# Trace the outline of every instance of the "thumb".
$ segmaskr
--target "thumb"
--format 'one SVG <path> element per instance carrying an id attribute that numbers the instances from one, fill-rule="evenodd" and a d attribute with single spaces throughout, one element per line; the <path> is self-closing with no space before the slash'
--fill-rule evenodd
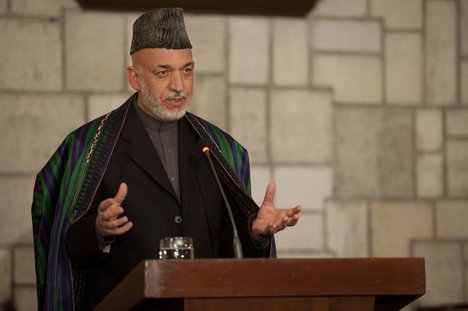
<path id="1" fill-rule="evenodd" d="M 121 183 L 118 191 L 114 199 L 120 206 L 123 201 L 124 201 L 127 195 L 128 189 L 126 183 Z"/>
<path id="2" fill-rule="evenodd" d="M 272 204 L 275 195 L 276 189 L 276 184 L 272 181 L 270 181 L 267 187 L 264 198 L 263 203 L 264 204 Z"/>

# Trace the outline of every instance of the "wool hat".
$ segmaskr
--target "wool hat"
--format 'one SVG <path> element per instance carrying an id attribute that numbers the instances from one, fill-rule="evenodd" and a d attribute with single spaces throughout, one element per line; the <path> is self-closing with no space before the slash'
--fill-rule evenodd
<path id="1" fill-rule="evenodd" d="M 149 48 L 182 49 L 191 49 L 192 47 L 185 29 L 183 10 L 182 8 L 162 8 L 157 10 L 147 12 L 141 15 L 133 24 L 133 36 L 130 51 L 130 55 L 142 49 Z"/>

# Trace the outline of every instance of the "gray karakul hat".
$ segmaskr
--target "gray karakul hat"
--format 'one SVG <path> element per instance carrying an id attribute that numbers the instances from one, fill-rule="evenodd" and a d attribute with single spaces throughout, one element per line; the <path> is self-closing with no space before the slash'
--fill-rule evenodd
<path id="1" fill-rule="evenodd" d="M 182 49 L 191 49 L 192 47 L 185 29 L 183 10 L 182 8 L 162 8 L 157 10 L 147 12 L 141 15 L 133 24 L 133 36 L 130 51 L 130 55 L 142 49 L 149 48 Z"/>

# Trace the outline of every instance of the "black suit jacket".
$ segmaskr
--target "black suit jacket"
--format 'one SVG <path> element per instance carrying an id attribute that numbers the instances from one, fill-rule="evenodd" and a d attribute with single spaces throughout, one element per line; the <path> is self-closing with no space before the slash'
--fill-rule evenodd
<path id="1" fill-rule="evenodd" d="M 86 299 L 91 307 L 97 303 L 130 272 L 132 268 L 142 260 L 158 257 L 160 239 L 169 236 L 189 236 L 193 238 L 196 258 L 233 257 L 232 244 L 232 230 L 223 200 L 208 162 L 198 144 L 199 137 L 184 118 L 179 121 L 179 165 L 181 197 L 180 201 L 175 193 L 154 147 L 133 105 L 129 109 L 128 115 L 102 181 L 95 196 L 93 205 L 86 215 L 71 225 L 66 237 L 66 246 L 71 259 L 87 271 Z M 128 218 L 134 225 L 132 229 L 112 242 L 110 254 L 103 254 L 98 247 L 95 225 L 95 219 L 98 204 L 105 199 L 115 196 L 122 181 L 128 184 L 128 194 L 122 205 Z M 250 257 L 266 257 L 268 249 L 256 247 L 255 242 L 251 239 L 249 229 L 250 221 L 239 209 L 234 201 L 230 198 L 245 256 Z"/>

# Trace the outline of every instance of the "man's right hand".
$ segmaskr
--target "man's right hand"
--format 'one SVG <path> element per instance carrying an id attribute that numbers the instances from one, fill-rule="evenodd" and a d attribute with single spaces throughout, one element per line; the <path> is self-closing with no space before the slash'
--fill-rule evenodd
<path id="1" fill-rule="evenodd" d="M 99 204 L 98 211 L 96 219 L 96 229 L 98 234 L 104 238 L 112 238 L 123 234 L 130 230 L 133 226 L 133 223 L 129 221 L 127 216 L 119 217 L 119 216 L 124 213 L 124 209 L 121 207 L 122 203 L 126 197 L 128 189 L 126 183 L 121 183 L 118 192 L 114 198 L 109 198 L 103 201 Z"/>

